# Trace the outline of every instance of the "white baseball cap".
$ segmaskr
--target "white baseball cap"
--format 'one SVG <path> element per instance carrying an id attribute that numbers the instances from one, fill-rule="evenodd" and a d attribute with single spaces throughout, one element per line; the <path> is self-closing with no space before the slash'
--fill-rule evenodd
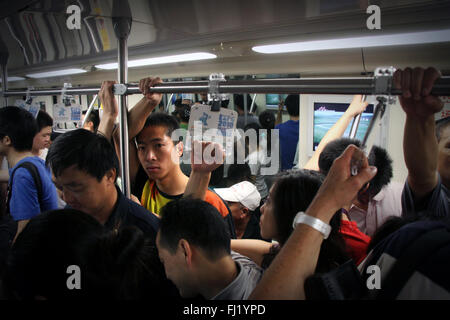
<path id="1" fill-rule="evenodd" d="M 252 211 L 253 211 L 260 205 L 261 197 L 255 185 L 247 181 L 243 181 L 232 186 L 228 188 L 219 188 L 213 189 L 220 197 L 226 201 L 234 202 L 238 202 L 240 203 Z"/>

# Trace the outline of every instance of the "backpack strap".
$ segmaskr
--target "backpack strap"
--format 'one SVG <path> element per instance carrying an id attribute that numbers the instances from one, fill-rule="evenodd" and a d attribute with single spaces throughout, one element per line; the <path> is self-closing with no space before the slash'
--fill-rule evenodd
<path id="1" fill-rule="evenodd" d="M 12 194 L 13 177 L 17 169 L 22 168 L 24 168 L 28 170 L 32 177 L 34 181 L 38 196 L 38 200 L 40 207 L 42 213 L 43 193 L 42 186 L 42 182 L 38 170 L 34 164 L 30 162 L 23 162 L 13 170 L 9 179 L 8 192 L 6 207 L 6 213 L 10 215 L 10 208 L 9 206 Z"/>
<path id="2" fill-rule="evenodd" d="M 376 299 L 385 300 L 395 300 L 406 283 L 417 269 L 417 266 L 426 259 L 441 248 L 449 244 L 450 244 L 450 232 L 445 228 L 441 228 L 426 232 L 413 242 L 412 245 L 408 246 L 402 255 L 397 260 L 383 282 L 383 287 L 377 295 Z"/>

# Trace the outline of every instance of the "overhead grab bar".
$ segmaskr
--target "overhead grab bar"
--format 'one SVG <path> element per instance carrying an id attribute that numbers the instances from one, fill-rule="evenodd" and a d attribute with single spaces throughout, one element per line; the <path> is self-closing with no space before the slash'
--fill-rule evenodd
<path id="1" fill-rule="evenodd" d="M 361 78 L 315 78 L 268 80 L 229 80 L 219 84 L 217 89 L 219 93 L 270 93 L 293 94 L 341 94 L 390 95 L 401 95 L 402 91 L 394 88 L 382 87 L 377 86 L 377 80 L 373 77 Z M 209 87 L 209 81 L 189 81 L 185 82 L 168 82 L 158 84 L 148 90 L 152 93 L 208 93 Z M 446 96 L 450 95 L 450 76 L 445 76 L 437 80 L 434 85 L 431 94 L 439 96 Z M 122 95 L 141 94 L 140 90 L 137 85 L 129 84 L 115 84 L 114 89 L 116 94 Z M 101 87 L 73 87 L 65 89 L 65 93 L 74 95 L 81 94 L 97 94 Z M 30 91 L 34 96 L 51 95 L 61 94 L 62 89 L 35 89 Z M 20 90 L 8 90 L 0 93 L 5 97 L 26 95 L 27 91 L 22 89 Z"/>

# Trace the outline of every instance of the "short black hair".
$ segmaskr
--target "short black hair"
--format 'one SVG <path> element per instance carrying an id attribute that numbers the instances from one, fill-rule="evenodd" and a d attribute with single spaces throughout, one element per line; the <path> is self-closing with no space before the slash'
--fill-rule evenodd
<path id="1" fill-rule="evenodd" d="M 438 143 L 439 142 L 441 138 L 442 132 L 446 127 L 450 125 L 450 116 L 448 116 L 448 117 L 437 120 L 435 124 L 435 130 Z"/>
<path id="2" fill-rule="evenodd" d="M 318 164 L 320 172 L 326 176 L 328 173 L 332 165 L 334 160 L 341 155 L 350 144 L 352 144 L 359 148 L 361 146 L 361 142 L 357 139 L 345 138 L 341 138 L 329 142 L 324 148 L 319 157 Z"/>
<path id="3" fill-rule="evenodd" d="M 160 236 L 160 245 L 168 249 L 169 252 L 175 253 L 180 240 L 184 239 L 193 245 L 197 246 L 206 254 L 208 258 L 214 261 L 230 253 L 230 235 L 225 221 L 215 207 L 208 203 L 202 200 L 186 198 L 170 202 L 162 208 L 160 226 L 159 232 Z"/>
<path id="4" fill-rule="evenodd" d="M 291 116 L 295 116 L 295 117 L 299 116 L 299 95 L 288 95 L 285 100 L 285 104 L 289 115 Z"/>
<path id="5" fill-rule="evenodd" d="M 370 196 L 374 196 L 380 192 L 383 187 L 389 184 L 393 175 L 392 160 L 386 150 L 382 148 L 377 146 L 373 146 L 371 152 L 368 157 L 369 164 L 377 168 L 377 174 L 370 181 L 368 191 Z"/>
<path id="6" fill-rule="evenodd" d="M 226 187 L 229 187 L 237 183 L 244 181 L 248 181 L 254 183 L 252 176 L 251 169 L 247 163 L 239 164 L 241 163 L 234 163 L 229 166 L 227 173 L 227 177 L 225 181 Z"/>
<path id="7" fill-rule="evenodd" d="M 293 231 L 292 222 L 297 212 L 306 210 L 314 198 L 325 177 L 319 172 L 311 170 L 287 170 L 277 174 L 275 182 L 273 186 L 272 197 L 274 211 L 273 212 L 279 236 L 281 245 L 285 243 Z"/>
<path id="8" fill-rule="evenodd" d="M 383 187 L 389 184 L 393 175 L 392 160 L 385 149 L 377 146 L 373 146 L 368 158 L 369 165 L 377 167 L 377 173 L 374 178 L 370 181 L 368 192 L 371 197 L 380 192 Z M 361 147 L 361 143 L 358 139 L 345 138 L 341 138 L 330 142 L 326 145 L 319 157 L 319 170 L 325 175 L 327 175 L 335 159 L 341 155 L 350 144 Z"/>
<path id="9" fill-rule="evenodd" d="M 74 165 L 80 170 L 83 171 L 96 178 L 99 182 L 110 169 L 116 169 L 116 178 L 119 171 L 119 163 L 114 148 L 106 138 L 84 129 L 78 129 L 70 131 L 58 136 L 49 149 L 46 160 L 46 164 L 50 166 L 54 175 L 57 177 L 66 169 Z"/>
<path id="10" fill-rule="evenodd" d="M 266 110 L 259 115 L 259 121 L 263 129 L 274 129 L 276 120 L 275 117 L 274 113 L 271 112 Z"/>
<path id="11" fill-rule="evenodd" d="M 241 110 L 244 110 L 244 99 L 242 94 L 234 94 L 233 97 L 234 105 Z"/>
<path id="12" fill-rule="evenodd" d="M 80 277 L 82 290 L 69 290 L 66 283 L 68 277 L 67 268 L 71 265 L 76 265 L 85 273 L 86 267 L 83 255 L 104 231 L 103 227 L 96 219 L 89 215 L 73 209 L 64 209 L 42 213 L 30 220 L 22 232 L 18 236 L 9 256 L 4 278 L 5 282 L 6 294 L 10 299 L 31 300 L 38 296 L 42 296 L 48 299 L 59 299 L 79 297 L 88 295 L 86 284 L 89 280 L 85 274 Z"/>
<path id="13" fill-rule="evenodd" d="M 179 123 L 176 118 L 175 116 L 162 112 L 153 112 L 146 120 L 145 125 L 144 123 L 144 128 L 152 126 L 159 126 L 167 128 L 166 135 L 171 138 L 172 133 L 176 130 L 180 128 Z M 136 137 L 139 137 L 139 133 L 138 136 Z"/>
<path id="14" fill-rule="evenodd" d="M 319 172 L 311 170 L 287 170 L 278 174 L 272 188 L 271 196 L 273 204 L 273 213 L 275 220 L 275 225 L 281 246 L 284 245 L 294 230 L 292 224 L 294 218 L 299 211 L 306 211 L 317 193 L 324 179 L 323 175 Z M 328 238 L 322 243 L 316 268 L 316 272 L 327 272 L 334 268 L 338 265 L 348 260 L 344 241 L 340 230 L 342 213 L 339 209 L 333 216 L 329 223 L 331 227 L 331 232 Z"/>
<path id="15" fill-rule="evenodd" d="M 29 151 L 32 149 L 34 137 L 38 132 L 38 126 L 35 119 L 31 113 L 22 108 L 14 106 L 8 106 L 0 109 L 0 139 L 7 136 L 11 139 L 11 143 L 13 148 L 18 151 Z"/>
<path id="16" fill-rule="evenodd" d="M 174 103 L 175 107 L 180 107 L 182 104 L 182 100 L 183 99 L 180 98 L 176 99 Z"/>
<path id="17" fill-rule="evenodd" d="M 38 127 L 38 132 L 42 130 L 44 128 L 49 126 L 52 127 L 53 125 L 53 120 L 51 116 L 45 111 L 43 110 L 39 110 L 36 119 Z"/>
<path id="18" fill-rule="evenodd" d="M 244 96 L 241 94 L 234 94 L 233 97 L 234 104 L 238 109 L 243 110 L 244 110 Z M 247 94 L 247 111 L 250 112 L 251 102 L 252 104 L 252 99 L 249 94 L 248 96 Z M 254 107 L 255 111 L 258 108 L 255 102 Z"/>
<path id="19" fill-rule="evenodd" d="M 93 124 L 94 133 L 96 133 L 99 125 L 100 123 L 99 111 L 97 110 L 92 110 L 89 115 L 85 120 L 85 122 L 92 122 Z M 84 116 L 87 112 L 87 110 L 83 111 Z"/>
<path id="20" fill-rule="evenodd" d="M 5 274 L 5 294 L 9 299 L 31 300 L 38 296 L 43 296 L 49 299 L 66 299 L 71 298 L 94 299 L 100 297 L 104 299 L 132 299 L 170 297 L 178 297 L 178 290 L 165 276 L 163 266 L 159 260 L 154 241 L 144 235 L 142 231 L 133 226 L 127 226 L 115 231 L 108 231 L 93 217 L 83 212 L 73 209 L 62 209 L 43 213 L 33 218 L 19 235 L 11 251 Z M 70 290 L 66 285 L 69 275 L 66 268 L 71 265 L 78 265 L 81 271 L 81 290 Z"/>
<path id="21" fill-rule="evenodd" d="M 190 106 L 186 104 L 182 104 L 177 112 L 181 120 L 181 121 L 185 122 L 189 122 L 190 116 L 191 107 Z"/>

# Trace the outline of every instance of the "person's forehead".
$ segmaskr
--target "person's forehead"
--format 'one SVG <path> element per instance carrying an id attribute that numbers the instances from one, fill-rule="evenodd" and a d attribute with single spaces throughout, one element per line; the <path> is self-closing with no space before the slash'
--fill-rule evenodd
<path id="1" fill-rule="evenodd" d="M 228 206 L 235 206 L 240 205 L 240 202 L 228 201 L 227 199 L 226 203 L 227 201 Z"/>
<path id="2" fill-rule="evenodd" d="M 40 131 L 42 133 L 51 133 L 52 131 L 52 127 L 50 126 L 45 126 L 47 127 L 43 127 Z"/>
<path id="3" fill-rule="evenodd" d="M 64 169 L 60 172 L 58 176 L 55 176 L 53 170 L 52 172 L 52 176 L 57 180 L 63 182 L 82 182 L 80 181 L 88 182 L 93 179 L 95 180 L 96 178 L 92 176 L 84 170 L 80 170 L 75 164 Z"/>
<path id="4" fill-rule="evenodd" d="M 156 141 L 167 141 L 171 140 L 169 136 L 167 135 L 168 129 L 167 127 L 161 126 L 149 126 L 145 128 L 139 133 L 139 134 L 136 139 L 139 142 L 148 143 Z"/>

